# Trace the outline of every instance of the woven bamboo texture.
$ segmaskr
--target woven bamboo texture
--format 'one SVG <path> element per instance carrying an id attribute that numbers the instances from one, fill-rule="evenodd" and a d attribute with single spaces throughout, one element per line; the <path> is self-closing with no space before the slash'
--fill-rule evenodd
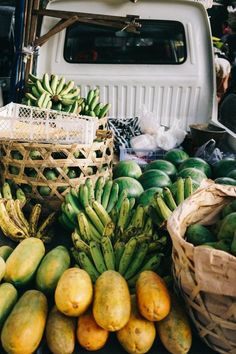
<path id="1" fill-rule="evenodd" d="M 28 202 L 39 202 L 47 208 L 56 209 L 59 207 L 70 187 L 75 187 L 84 182 L 88 175 L 92 180 L 94 184 L 99 176 L 110 177 L 112 173 L 113 153 L 113 138 L 110 131 L 97 131 L 97 139 L 91 145 L 75 144 L 64 145 L 54 144 L 32 143 L 9 141 L 0 141 L 1 161 L 1 177 L 2 183 L 6 181 L 12 181 L 17 185 L 22 187 L 26 194 Z M 47 171 L 52 171 L 56 174 L 56 178 L 52 180 L 45 177 Z"/>
<path id="2" fill-rule="evenodd" d="M 222 208 L 236 197 L 236 187 L 220 185 L 209 183 L 205 188 L 197 190 L 194 194 L 183 202 L 173 213 L 169 219 L 167 226 L 173 242 L 173 271 L 176 285 L 185 300 L 186 307 L 200 337 L 208 346 L 220 353 L 225 353 L 236 354 L 236 257 L 225 252 L 202 246 L 195 247 L 184 240 L 184 235 L 187 227 L 192 224 L 197 223 L 205 225 L 210 225 L 215 223 Z"/>

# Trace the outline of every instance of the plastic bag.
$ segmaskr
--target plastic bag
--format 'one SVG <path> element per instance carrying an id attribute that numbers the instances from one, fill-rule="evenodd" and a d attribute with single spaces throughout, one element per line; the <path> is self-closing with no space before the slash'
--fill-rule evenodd
<path id="1" fill-rule="evenodd" d="M 213 139 L 211 139 L 198 148 L 195 154 L 195 157 L 198 157 L 203 159 L 207 162 L 212 165 L 214 165 L 219 161 L 223 159 L 223 155 L 219 148 L 216 148 L 216 141 Z"/>
<path id="2" fill-rule="evenodd" d="M 134 149 L 139 150 L 150 150 L 154 151 L 157 149 L 157 145 L 155 139 L 152 135 L 148 134 L 141 134 L 141 135 L 134 137 L 130 140 L 131 147 Z M 138 153 L 137 154 L 138 156 Z"/>
<path id="3" fill-rule="evenodd" d="M 142 106 L 140 110 L 139 117 L 139 125 L 142 132 L 142 133 L 147 134 L 155 135 L 159 131 L 160 127 L 159 123 L 158 125 L 158 120 L 154 113 L 147 110 L 145 106 Z"/>
<path id="4" fill-rule="evenodd" d="M 173 149 L 174 148 L 180 146 L 184 139 L 187 133 L 182 129 L 180 128 L 181 122 L 180 124 L 180 120 L 175 119 L 172 124 L 170 129 L 166 130 L 162 127 L 160 127 L 155 137 L 157 145 L 162 149 L 167 150 Z"/>

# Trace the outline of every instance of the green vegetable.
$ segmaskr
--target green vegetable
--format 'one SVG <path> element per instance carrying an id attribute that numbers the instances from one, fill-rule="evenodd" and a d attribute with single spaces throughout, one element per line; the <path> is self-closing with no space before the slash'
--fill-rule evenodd
<path id="1" fill-rule="evenodd" d="M 207 243 L 216 241 L 216 239 L 214 235 L 208 230 L 208 228 L 202 225 L 198 224 L 193 224 L 188 227 L 185 234 L 186 237 L 188 242 L 192 243 L 195 246 L 201 245 Z"/>
<path id="2" fill-rule="evenodd" d="M 124 176 L 131 177 L 137 179 L 141 176 L 142 172 L 141 168 L 140 167 L 135 160 L 122 160 L 115 164 L 113 168 L 113 178 L 124 177 Z"/>
<path id="3" fill-rule="evenodd" d="M 204 172 L 207 177 L 210 178 L 212 173 L 210 165 L 204 160 L 200 158 L 195 157 L 191 157 L 183 161 L 179 167 L 179 171 L 180 171 L 186 168 L 195 168 Z"/>
<path id="4" fill-rule="evenodd" d="M 184 150 L 178 149 L 172 149 L 168 151 L 167 151 L 164 156 L 164 159 L 171 162 L 177 167 L 185 160 L 189 158 L 189 156 Z"/>
<path id="5" fill-rule="evenodd" d="M 145 171 L 152 169 L 155 169 L 160 170 L 166 173 L 171 179 L 175 179 L 175 178 L 177 174 L 177 170 L 175 166 L 172 162 L 165 160 L 155 160 L 151 162 L 145 167 Z"/>
<path id="6" fill-rule="evenodd" d="M 236 227 L 236 212 L 234 212 L 225 216 L 220 227 L 217 237 L 219 240 L 224 239 L 231 239 L 233 238 Z"/>

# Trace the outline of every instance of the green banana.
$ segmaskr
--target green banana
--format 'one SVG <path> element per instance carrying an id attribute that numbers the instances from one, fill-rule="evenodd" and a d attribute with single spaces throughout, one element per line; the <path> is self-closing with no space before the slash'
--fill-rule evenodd
<path id="1" fill-rule="evenodd" d="M 125 242 L 123 242 L 119 240 L 119 241 L 116 242 L 114 246 L 114 250 L 115 264 L 115 268 L 118 272 L 119 269 L 119 266 L 120 260 L 122 256 L 125 249 Z"/>
<path id="2" fill-rule="evenodd" d="M 34 74 L 30 73 L 28 75 L 28 79 L 32 81 L 34 84 L 38 79 L 39 81 L 38 76 L 37 78 Z"/>
<path id="3" fill-rule="evenodd" d="M 75 100 L 73 99 L 61 99 L 61 101 L 62 105 L 67 106 L 72 106 L 75 102 Z"/>
<path id="4" fill-rule="evenodd" d="M 36 86 L 34 84 L 31 89 L 32 93 L 32 94 L 35 96 L 33 97 L 40 98 L 41 94 L 38 90 Z"/>
<path id="5" fill-rule="evenodd" d="M 105 227 L 108 223 L 112 223 L 112 219 L 111 218 L 104 207 L 103 208 L 102 204 L 101 204 L 94 200 L 92 204 L 92 206 L 98 216 Z"/>
<path id="6" fill-rule="evenodd" d="M 92 203 L 95 198 L 94 193 L 94 189 L 92 179 L 88 177 L 87 179 L 86 177 L 85 184 L 87 186 L 88 190 L 88 196 L 89 204 L 92 205 Z"/>
<path id="7" fill-rule="evenodd" d="M 65 199 L 66 203 L 69 203 L 71 205 L 73 209 L 75 214 L 79 214 L 82 210 L 82 209 L 79 203 L 78 197 L 75 197 L 74 194 L 72 196 L 72 191 L 70 191 L 70 192 L 66 194 Z"/>
<path id="8" fill-rule="evenodd" d="M 43 108 L 43 103 L 45 99 L 46 95 L 47 96 L 49 95 L 45 92 L 43 92 L 37 102 L 37 104 L 39 108 Z"/>
<path id="9" fill-rule="evenodd" d="M 91 239 L 91 233 L 88 221 L 86 215 L 82 212 L 81 212 L 77 215 L 77 219 L 78 221 L 80 234 L 83 240 L 89 242 Z"/>
<path id="10" fill-rule="evenodd" d="M 48 91 L 44 89 L 44 87 L 42 85 L 41 81 L 39 80 L 36 81 L 36 86 L 40 94 L 47 93 L 48 95 Z"/>
<path id="11" fill-rule="evenodd" d="M 61 206 L 61 208 L 64 214 L 65 214 L 72 224 L 76 225 L 77 223 L 77 215 L 74 211 L 71 205 L 70 204 L 70 203 L 63 202 Z"/>
<path id="12" fill-rule="evenodd" d="M 97 242 L 91 241 L 90 241 L 89 245 L 90 249 L 90 253 L 93 261 L 98 272 L 101 273 L 105 272 L 107 270 L 103 257 L 100 246 Z"/>
<path id="13" fill-rule="evenodd" d="M 59 95 L 61 92 L 64 86 L 65 82 L 65 78 L 63 77 L 61 77 L 58 82 L 58 84 L 56 90 L 56 95 Z"/>
<path id="14" fill-rule="evenodd" d="M 89 205 L 89 202 L 88 189 L 87 185 L 83 184 L 80 184 L 79 189 L 79 200 L 81 204 L 83 207 L 84 208 Z"/>
<path id="15" fill-rule="evenodd" d="M 168 219 L 172 213 L 172 212 L 168 207 L 161 196 L 157 196 L 155 199 L 157 207 L 159 208 L 160 212 L 162 217 L 164 221 L 168 220 Z"/>
<path id="16" fill-rule="evenodd" d="M 62 96 L 68 93 L 73 89 L 74 85 L 74 81 L 70 80 L 72 81 L 69 81 L 65 87 L 64 87 L 60 93 L 60 96 Z"/>
<path id="17" fill-rule="evenodd" d="M 87 243 L 83 241 L 81 237 L 78 233 L 78 229 L 74 230 L 74 231 L 71 236 L 73 244 L 76 249 L 76 250 L 85 252 L 88 255 L 90 255 L 90 249 Z"/>
<path id="18" fill-rule="evenodd" d="M 94 90 L 94 94 L 95 96 L 99 96 L 100 93 L 99 88 L 95 88 Z"/>
<path id="19" fill-rule="evenodd" d="M 20 188 L 18 187 L 16 190 L 16 197 L 19 201 L 20 200 L 22 206 L 24 206 L 26 202 L 26 197 L 24 191 Z"/>
<path id="20" fill-rule="evenodd" d="M 88 220 L 90 231 L 90 236 L 91 240 L 98 242 L 102 241 L 101 240 L 102 235 L 101 235 L 93 224 L 90 220 Z"/>
<path id="21" fill-rule="evenodd" d="M 139 271 L 140 272 L 147 270 L 157 271 L 159 267 L 161 262 L 162 254 L 154 254 L 153 256 L 149 257 L 149 259 L 145 262 L 144 260 L 144 263 Z"/>
<path id="22" fill-rule="evenodd" d="M 105 236 L 106 237 L 102 237 L 101 241 L 101 245 L 104 259 L 107 270 L 115 270 L 115 259 L 113 247 L 111 242 L 110 238 Z"/>
<path id="23" fill-rule="evenodd" d="M 147 254 L 148 250 L 148 243 L 144 242 L 137 246 L 137 250 L 135 252 L 133 259 L 130 264 L 127 270 L 124 275 L 125 279 L 129 279 L 135 275 L 141 267 L 144 260 Z"/>
<path id="24" fill-rule="evenodd" d="M 76 225 L 73 224 L 63 212 L 58 218 L 58 219 L 62 226 L 63 226 L 69 231 L 70 231 L 74 230 Z"/>
<path id="25" fill-rule="evenodd" d="M 125 233 L 128 235 L 136 234 L 140 232 L 142 229 L 144 225 L 144 208 L 143 206 L 139 204 L 136 209 L 135 209 L 132 217 L 128 227 Z"/>
<path id="26" fill-rule="evenodd" d="M 36 97 L 31 93 L 26 92 L 25 95 L 26 97 L 35 103 L 36 102 L 37 102 L 38 97 Z"/>
<path id="27" fill-rule="evenodd" d="M 95 187 L 95 200 L 100 203 L 101 203 L 102 198 L 103 190 L 105 183 L 105 178 L 103 176 L 99 176 L 96 182 Z"/>
<path id="28" fill-rule="evenodd" d="M 90 109 L 90 111 L 93 111 L 98 103 L 99 99 L 99 97 L 95 95 L 92 99 L 89 105 Z"/>
<path id="29" fill-rule="evenodd" d="M 120 274 L 124 275 L 128 268 L 128 267 L 130 264 L 136 249 L 137 245 L 137 241 L 135 237 L 133 237 L 125 244 L 125 248 L 120 260 L 119 267 L 118 269 Z"/>
<path id="30" fill-rule="evenodd" d="M 113 183 L 113 181 L 111 180 L 107 180 L 104 186 L 104 190 L 103 191 L 101 203 L 105 209 L 107 208 L 108 204 L 111 191 Z"/>
<path id="31" fill-rule="evenodd" d="M 184 199 L 188 198 L 193 192 L 193 182 L 191 177 L 189 176 L 185 178 L 184 183 Z"/>
<path id="32" fill-rule="evenodd" d="M 99 273 L 94 266 L 90 259 L 85 252 L 78 252 L 75 260 L 77 259 L 81 268 L 85 270 L 90 276 L 92 280 L 92 282 L 95 282 L 99 276 L 100 275 Z M 75 257 L 73 253 L 71 254 Z"/>
<path id="33" fill-rule="evenodd" d="M 87 205 L 85 208 L 85 212 L 88 217 L 92 223 L 101 235 L 104 231 L 104 226 L 101 221 L 100 219 L 96 213 L 91 206 Z"/>
<path id="34" fill-rule="evenodd" d="M 56 104 L 53 104 L 52 108 L 55 110 L 60 111 L 62 110 L 62 105 L 60 102 Z"/>
<path id="35" fill-rule="evenodd" d="M 46 94 L 45 99 L 44 99 L 42 104 L 42 108 L 47 108 L 47 106 L 51 98 L 50 95 Z"/>
<path id="36" fill-rule="evenodd" d="M 179 177 L 176 182 L 177 189 L 176 190 L 176 201 L 177 205 L 181 204 L 184 200 L 184 179 L 181 177 Z"/>
<path id="37" fill-rule="evenodd" d="M 96 114 L 92 111 L 91 110 L 87 112 L 87 115 L 92 117 L 96 117 Z"/>
<path id="38" fill-rule="evenodd" d="M 159 209 L 157 205 L 153 206 L 155 205 L 150 205 L 149 204 L 148 213 L 152 220 L 154 224 L 158 226 L 158 227 L 162 227 L 164 225 L 164 221 L 160 213 Z"/>
<path id="39" fill-rule="evenodd" d="M 47 109 L 51 109 L 52 107 L 52 102 L 53 101 L 49 100 L 46 107 Z"/>
<path id="40" fill-rule="evenodd" d="M 72 90 L 67 94 L 63 94 L 63 99 L 71 99 L 76 98 L 78 100 L 80 99 L 79 95 L 80 91 L 80 88 L 76 87 L 76 88 Z"/>
<path id="41" fill-rule="evenodd" d="M 46 73 L 43 75 L 42 84 L 43 88 L 50 94 L 52 95 L 53 94 L 52 90 L 50 86 L 50 81 L 48 73 Z"/>
<path id="42" fill-rule="evenodd" d="M 119 187 L 118 183 L 114 182 L 113 182 L 109 198 L 108 204 L 106 209 L 109 214 L 114 207 L 118 199 L 119 193 Z"/>
<path id="43" fill-rule="evenodd" d="M 111 107 L 111 104 L 107 104 L 100 110 L 99 114 L 99 118 L 101 118 L 105 117 Z"/>
<path id="44" fill-rule="evenodd" d="M 119 215 L 118 220 L 116 226 L 117 231 L 118 235 L 122 235 L 126 226 L 127 222 L 129 217 L 130 209 L 129 205 L 130 203 L 128 198 L 125 198 L 121 205 L 121 207 L 119 211 Z"/>
<path id="45" fill-rule="evenodd" d="M 125 198 L 127 198 L 127 191 L 128 190 L 124 189 L 119 193 L 119 196 L 117 202 L 115 206 L 118 212 L 120 210 L 122 203 Z"/>
<path id="46" fill-rule="evenodd" d="M 164 200 L 166 204 L 171 211 L 175 210 L 177 207 L 176 202 L 175 204 L 175 200 L 171 191 L 168 187 L 164 187 L 163 190 L 163 194 Z"/>
<path id="47" fill-rule="evenodd" d="M 114 207 L 109 214 L 114 224 L 115 225 L 116 225 L 118 220 L 119 214 L 119 213 L 116 209 L 115 207 Z"/>
<path id="48" fill-rule="evenodd" d="M 25 235 L 25 237 L 29 237 L 29 233 L 28 232 L 29 228 L 27 228 L 23 222 L 22 223 L 21 218 L 19 218 L 16 208 L 16 206 L 13 199 L 8 199 L 5 206 L 8 214 L 13 223 L 23 231 Z"/>
<path id="49" fill-rule="evenodd" d="M 71 113 L 77 113 L 78 107 L 78 103 L 76 100 L 72 105 L 70 112 Z"/>
<path id="50" fill-rule="evenodd" d="M 3 198 L 8 199 L 13 199 L 13 198 L 10 186 L 8 182 L 5 182 L 3 185 L 2 190 Z"/>
<path id="51" fill-rule="evenodd" d="M 56 94 L 56 90 L 58 85 L 58 75 L 53 75 L 52 74 L 51 79 L 50 85 L 53 96 L 54 95 Z"/>
<path id="52" fill-rule="evenodd" d="M 86 102 L 88 106 L 90 105 L 95 93 L 94 90 L 90 90 L 87 95 Z"/>
<path id="53" fill-rule="evenodd" d="M 102 103 L 98 103 L 95 107 L 93 111 L 94 111 L 95 114 L 98 118 L 101 109 L 102 107 Z"/>
<path id="54" fill-rule="evenodd" d="M 153 234 L 153 222 L 151 217 L 149 215 L 146 220 L 145 224 L 143 228 L 143 232 L 145 235 L 152 236 Z"/>

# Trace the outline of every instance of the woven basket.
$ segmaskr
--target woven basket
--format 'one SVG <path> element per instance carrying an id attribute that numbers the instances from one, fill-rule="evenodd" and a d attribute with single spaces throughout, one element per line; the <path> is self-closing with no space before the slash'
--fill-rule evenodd
<path id="1" fill-rule="evenodd" d="M 97 131 L 97 138 L 91 145 L 73 144 L 66 145 L 37 143 L 31 143 L 11 141 L 0 141 L 1 161 L 1 181 L 12 181 L 16 184 L 22 187 L 26 194 L 28 202 L 39 202 L 48 209 L 58 209 L 70 187 L 74 187 L 85 181 L 88 176 L 95 182 L 99 176 L 110 177 L 112 173 L 113 151 L 113 138 L 110 131 Z M 55 180 L 48 179 L 44 176 L 46 171 L 52 171 L 56 176 Z"/>
<path id="2" fill-rule="evenodd" d="M 220 353 L 236 353 L 236 257 L 225 252 L 202 246 L 195 247 L 183 239 L 187 226 L 196 223 L 207 225 L 214 224 L 222 208 L 236 197 L 236 187 L 220 185 L 209 183 L 206 187 L 198 190 L 182 203 L 172 214 L 168 221 L 167 227 L 173 242 L 173 269 L 175 282 L 185 301 L 190 316 L 195 325 L 199 335 L 208 346 Z"/>

